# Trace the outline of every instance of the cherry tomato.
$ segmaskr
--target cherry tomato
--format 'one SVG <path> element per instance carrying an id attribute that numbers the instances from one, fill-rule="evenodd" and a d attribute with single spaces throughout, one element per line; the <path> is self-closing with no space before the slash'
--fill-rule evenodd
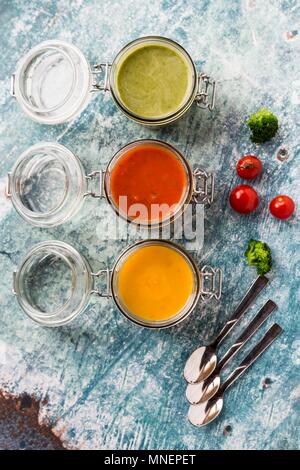
<path id="1" fill-rule="evenodd" d="M 257 192 L 251 186 L 245 185 L 239 185 L 231 191 L 229 200 L 232 208 L 236 211 L 240 213 L 245 214 L 249 213 L 253 211 L 257 208 L 259 202 L 259 198 Z"/>
<path id="2" fill-rule="evenodd" d="M 249 180 L 256 178 L 262 171 L 262 164 L 260 160 L 254 155 L 244 155 L 238 162 L 236 166 L 236 170 L 239 176 L 244 179 Z"/>
<path id="3" fill-rule="evenodd" d="M 294 212 L 295 208 L 295 204 L 294 202 L 289 196 L 285 195 L 280 195 L 272 199 L 272 200 L 269 206 L 270 211 L 273 216 L 279 219 L 286 219 L 290 217 Z"/>

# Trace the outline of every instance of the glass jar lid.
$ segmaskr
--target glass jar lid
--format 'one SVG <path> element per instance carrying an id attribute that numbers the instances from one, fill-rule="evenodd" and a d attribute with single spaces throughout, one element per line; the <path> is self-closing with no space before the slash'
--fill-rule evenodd
<path id="1" fill-rule="evenodd" d="M 9 181 L 7 191 L 15 208 L 23 218 L 33 225 L 41 227 L 49 227 L 63 223 L 72 217 L 81 207 L 87 187 L 86 179 L 80 160 L 72 152 L 62 145 L 55 143 L 42 142 L 32 146 L 19 157 L 8 177 Z"/>
<path id="2" fill-rule="evenodd" d="M 14 292 L 21 307 L 32 320 L 44 326 L 60 326 L 69 322 L 85 309 L 89 300 L 93 284 L 90 266 L 87 262 L 71 245 L 58 241 L 47 241 L 38 244 L 26 254 L 14 276 Z"/>
<path id="3" fill-rule="evenodd" d="M 60 40 L 49 40 L 41 43 L 29 51 L 20 62 L 13 77 L 12 92 L 26 114 L 36 121 L 46 124 L 56 124 L 65 122 L 73 118 L 81 112 L 87 104 L 90 98 L 93 79 L 89 64 L 79 49 L 73 45 Z"/>

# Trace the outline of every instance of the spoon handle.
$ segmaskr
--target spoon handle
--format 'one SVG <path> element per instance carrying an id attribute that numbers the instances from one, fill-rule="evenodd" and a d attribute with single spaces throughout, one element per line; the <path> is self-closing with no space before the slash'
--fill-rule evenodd
<path id="1" fill-rule="evenodd" d="M 257 343 L 246 357 L 241 363 L 228 377 L 221 387 L 220 386 L 219 394 L 223 394 L 227 388 L 228 388 L 245 372 L 274 341 L 282 332 L 283 330 L 278 324 L 274 324 L 267 332 L 261 340 Z"/>
<path id="2" fill-rule="evenodd" d="M 217 337 L 214 341 L 212 345 L 215 349 L 221 343 L 236 324 L 238 322 L 249 307 L 254 301 L 258 295 L 267 284 L 269 280 L 266 276 L 259 276 L 252 285 L 238 306 L 234 312 L 232 316 L 226 323 Z"/>
<path id="3" fill-rule="evenodd" d="M 249 324 L 233 345 L 229 349 L 222 358 L 219 363 L 217 367 L 218 371 L 220 371 L 237 353 L 244 345 L 254 334 L 267 319 L 271 314 L 277 306 L 272 300 L 268 300 Z"/>

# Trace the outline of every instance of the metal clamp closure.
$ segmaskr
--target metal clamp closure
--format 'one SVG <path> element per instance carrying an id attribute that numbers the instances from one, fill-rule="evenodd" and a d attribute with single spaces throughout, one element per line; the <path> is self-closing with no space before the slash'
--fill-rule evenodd
<path id="1" fill-rule="evenodd" d="M 13 271 L 13 282 L 12 291 L 13 295 L 17 295 L 16 283 L 16 279 L 17 273 L 16 271 Z"/>
<path id="2" fill-rule="evenodd" d="M 17 96 L 15 94 L 15 74 L 12 74 L 10 84 L 10 95 L 13 97 Z"/>
<path id="3" fill-rule="evenodd" d="M 7 176 L 7 183 L 5 187 L 5 196 L 8 198 L 10 198 L 12 194 L 11 193 L 11 173 L 8 173 Z"/>
<path id="4" fill-rule="evenodd" d="M 193 172 L 193 194 L 192 198 L 195 203 L 203 204 L 207 203 L 210 204 L 214 201 L 214 196 L 215 178 L 213 174 L 207 173 L 202 169 L 196 168 Z"/>
<path id="5" fill-rule="evenodd" d="M 197 93 L 195 99 L 197 106 L 201 108 L 208 109 L 211 111 L 213 110 L 215 105 L 216 89 L 216 83 L 214 80 L 210 80 L 209 76 L 203 73 L 198 73 L 198 86 Z"/>
<path id="6" fill-rule="evenodd" d="M 85 176 L 85 177 L 87 181 L 87 191 L 84 195 L 84 197 L 89 196 L 96 198 L 105 198 L 104 185 L 105 170 L 98 170 L 92 172 Z M 98 193 L 89 189 L 89 182 L 96 178 L 97 177 L 99 177 L 99 191 Z"/>
<path id="7" fill-rule="evenodd" d="M 92 71 L 93 75 L 100 75 L 104 74 L 104 78 L 102 83 L 93 83 L 92 87 L 91 92 L 102 91 L 109 91 L 110 89 L 109 79 L 111 64 L 107 63 L 101 63 L 93 66 Z"/>
<path id="8" fill-rule="evenodd" d="M 207 265 L 204 265 L 200 272 L 200 286 L 201 296 L 202 300 L 214 298 L 218 300 L 220 299 L 222 290 L 222 270 L 219 268 L 213 268 Z"/>
<path id="9" fill-rule="evenodd" d="M 108 268 L 100 270 L 99 271 L 95 273 L 91 273 L 93 277 L 97 277 L 98 278 L 103 276 L 104 274 L 105 278 L 105 282 L 106 284 L 105 291 L 103 292 L 98 289 L 95 289 L 90 292 L 93 294 L 97 294 L 98 296 L 108 298 L 112 296 L 111 291 L 111 278 L 112 270 Z"/>

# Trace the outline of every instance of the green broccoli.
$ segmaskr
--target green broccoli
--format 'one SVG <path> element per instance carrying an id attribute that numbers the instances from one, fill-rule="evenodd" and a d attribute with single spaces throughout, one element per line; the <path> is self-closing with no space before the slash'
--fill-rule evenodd
<path id="1" fill-rule="evenodd" d="M 259 111 L 251 115 L 247 123 L 249 127 L 252 132 L 251 140 L 255 143 L 263 143 L 269 140 L 275 136 L 278 130 L 278 118 L 271 112 L 265 108 L 261 108 Z"/>
<path id="2" fill-rule="evenodd" d="M 247 250 L 245 251 L 245 255 L 247 258 L 249 266 L 256 266 L 258 275 L 263 275 L 270 271 L 272 266 L 272 262 L 271 251 L 268 245 L 265 243 L 257 240 L 251 239 L 248 244 Z"/>

